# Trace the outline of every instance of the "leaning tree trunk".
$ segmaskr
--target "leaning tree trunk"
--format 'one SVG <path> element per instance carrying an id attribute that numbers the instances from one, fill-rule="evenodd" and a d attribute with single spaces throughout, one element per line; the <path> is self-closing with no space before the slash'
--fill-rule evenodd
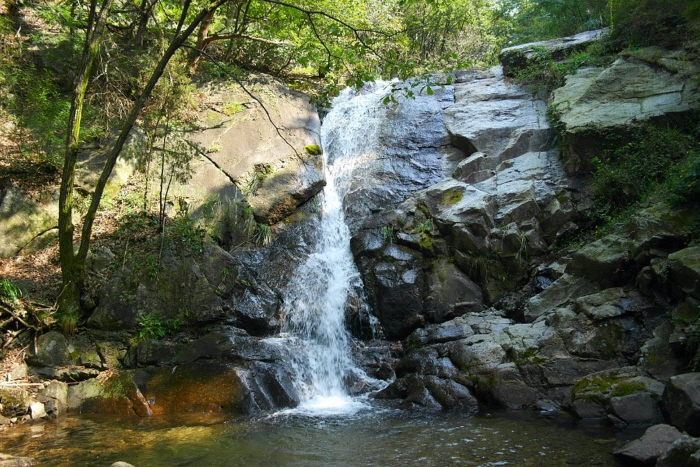
<path id="1" fill-rule="evenodd" d="M 85 275 L 85 263 L 90 244 L 93 224 L 107 182 L 126 141 L 139 115 L 173 55 L 184 43 L 203 20 L 213 14 L 216 9 L 229 0 L 215 0 L 202 9 L 185 30 L 182 30 L 191 1 L 186 0 L 176 32 L 168 48 L 152 73 L 148 82 L 122 125 L 117 139 L 108 156 L 91 198 L 91 202 L 83 222 L 79 248 L 77 255 L 73 248 L 72 197 L 72 189 L 77 158 L 77 138 L 74 142 L 69 135 L 69 143 L 73 143 L 67 152 L 62 181 L 60 208 L 59 232 L 63 281 L 63 292 L 60 297 L 59 308 L 65 313 L 79 314 L 80 306 L 80 293 Z M 90 65 L 89 61 L 84 60 L 84 64 Z M 109 3 L 113 0 L 103 0 Z M 85 93 L 83 89 L 81 100 Z M 86 81 L 89 74 L 85 74 Z M 86 51 L 88 47 L 86 39 Z"/>

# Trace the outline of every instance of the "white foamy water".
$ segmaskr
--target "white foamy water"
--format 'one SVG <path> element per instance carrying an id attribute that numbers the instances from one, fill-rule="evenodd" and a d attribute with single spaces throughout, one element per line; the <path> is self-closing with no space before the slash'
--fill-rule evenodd
<path id="1" fill-rule="evenodd" d="M 351 378 L 369 379 L 352 361 L 349 345 L 350 337 L 345 327 L 345 308 L 349 292 L 362 284 L 350 250 L 350 233 L 345 220 L 342 201 L 361 170 L 363 161 L 373 158 L 373 145 L 376 141 L 369 132 L 379 125 L 372 125 L 372 113 L 377 114 L 382 96 L 388 92 L 387 85 L 383 84 L 359 95 L 347 90 L 334 100 L 334 107 L 324 120 L 321 135 L 324 148 L 326 185 L 322 195 L 321 215 L 313 251 L 305 262 L 299 266 L 285 296 L 285 319 L 284 334 L 297 343 L 293 350 L 297 389 L 302 399 L 300 406 L 284 413 L 301 413 L 313 415 L 337 415 L 354 413 L 366 406 L 361 400 L 351 397 L 347 390 L 347 381 Z"/>

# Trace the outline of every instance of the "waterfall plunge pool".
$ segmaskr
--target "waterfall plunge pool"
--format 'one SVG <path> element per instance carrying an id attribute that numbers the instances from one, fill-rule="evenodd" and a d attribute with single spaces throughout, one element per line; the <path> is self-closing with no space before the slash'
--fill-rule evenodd
<path id="1" fill-rule="evenodd" d="M 617 466 L 611 454 L 615 446 L 640 434 L 636 429 L 619 432 L 596 423 L 577 422 L 565 414 L 541 416 L 529 411 L 499 411 L 468 417 L 461 414 L 398 409 L 386 402 L 370 401 L 364 409 L 348 416 L 307 416 L 282 412 L 254 417 L 225 418 L 221 415 L 184 416 L 177 419 L 117 419 L 113 417 L 71 416 L 52 422 L 19 426 L 4 433 L 0 440 L 0 452 L 31 457 L 41 466 L 108 466 L 119 460 L 141 467 L 178 466 L 319 466 L 495 466 L 563 466 L 576 465 Z"/>

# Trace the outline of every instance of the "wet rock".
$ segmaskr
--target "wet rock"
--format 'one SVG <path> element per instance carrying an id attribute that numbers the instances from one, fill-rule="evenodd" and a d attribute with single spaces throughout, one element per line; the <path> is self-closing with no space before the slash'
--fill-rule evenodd
<path id="1" fill-rule="evenodd" d="M 138 344 L 136 351 L 136 363 L 140 366 L 150 366 L 148 365 L 163 366 L 169 364 L 173 359 L 178 351 L 178 347 L 175 343 L 167 341 L 151 339 L 147 339 Z"/>
<path id="2" fill-rule="evenodd" d="M 272 291 L 266 288 L 261 288 L 254 291 L 250 288 L 246 288 L 241 297 L 235 299 L 233 309 L 240 323 L 240 325 L 254 335 L 262 335 L 269 334 L 279 329 L 279 323 L 277 319 L 280 307 L 280 300 Z"/>
<path id="3" fill-rule="evenodd" d="M 478 152 L 485 154 L 485 160 L 479 162 L 479 170 L 494 170 L 504 161 L 528 152 L 545 150 L 551 133 L 545 117 L 546 107 L 543 101 L 534 99 L 522 88 L 504 81 L 499 67 L 490 70 L 490 76 L 455 85 L 455 103 L 445 111 L 445 124 L 450 134 L 452 143 L 468 155 Z"/>
<path id="4" fill-rule="evenodd" d="M 46 417 L 47 415 L 44 404 L 41 402 L 36 401 L 29 404 L 29 414 L 32 420 L 37 420 Z"/>
<path id="5" fill-rule="evenodd" d="M 376 397 L 381 398 L 402 398 L 402 406 L 409 406 L 416 405 L 424 408 L 438 410 L 450 410 L 459 409 L 471 414 L 478 410 L 478 403 L 467 387 L 452 380 L 430 375 L 420 375 L 412 374 L 407 377 L 397 381 L 379 393 Z"/>
<path id="6" fill-rule="evenodd" d="M 640 349 L 638 366 L 643 369 L 651 376 L 658 380 L 666 382 L 673 376 L 681 373 L 686 366 L 686 362 L 682 355 L 678 355 L 672 348 L 670 344 L 670 340 L 674 330 L 674 326 L 670 321 L 665 321 L 654 329 L 652 337 L 646 341 Z"/>
<path id="7" fill-rule="evenodd" d="M 46 412 L 53 417 L 57 417 L 64 414 L 66 412 L 68 405 L 68 386 L 66 382 L 52 381 L 38 394 L 37 399 L 44 404 Z"/>
<path id="8" fill-rule="evenodd" d="M 11 418 L 15 416 L 20 416 L 25 414 L 30 402 L 30 393 L 21 387 L 0 387 L 0 403 L 2 406 L 2 414 L 7 417 Z"/>
<path id="9" fill-rule="evenodd" d="M 671 377 L 663 394 L 663 403 L 662 407 L 667 419 L 672 425 L 685 432 L 693 436 L 700 436 L 700 373 L 688 373 Z"/>
<path id="10" fill-rule="evenodd" d="M 360 156 L 343 200 L 345 215 L 351 234 L 355 235 L 364 228 L 366 220 L 377 212 L 396 207 L 414 193 L 428 187 L 453 170 L 456 164 L 463 156 L 459 151 L 449 145 L 449 137 L 445 128 L 443 110 L 453 102 L 453 86 L 447 85 L 429 95 L 425 93 L 415 93 L 415 99 L 402 98 L 393 106 L 382 105 L 381 101 L 386 94 L 361 90 L 355 93 L 353 104 L 347 105 L 343 95 L 334 102 L 334 115 L 343 122 L 339 125 L 327 125 L 330 129 L 325 141 L 327 153 L 342 156 L 348 149 L 340 146 L 346 143 L 348 134 L 362 134 L 368 137 L 354 143 L 354 152 Z M 396 87 L 400 90 L 416 84 L 397 83 Z"/>
<path id="11" fill-rule="evenodd" d="M 184 364 L 171 368 L 155 368 L 135 370 L 134 378 L 138 383 L 148 407 L 154 415 L 193 412 L 205 413 L 214 412 L 249 413 L 251 406 L 250 393 L 243 382 L 238 370 L 229 364 L 211 361 L 199 361 L 194 363 Z"/>
<path id="12" fill-rule="evenodd" d="M 149 416 L 153 413 L 145 397 L 134 382 L 131 372 L 124 372 L 108 375 L 104 378 L 93 378 L 68 388 L 68 409 L 88 413 L 102 413 L 128 415 L 135 414 L 142 417 Z"/>
<path id="13" fill-rule="evenodd" d="M 93 368 L 88 368 L 81 366 L 64 366 L 62 367 L 39 367 L 33 368 L 33 373 L 45 379 L 53 379 L 64 382 L 72 382 L 88 380 L 97 376 L 100 374 L 100 370 Z"/>
<path id="14" fill-rule="evenodd" d="M 622 285 L 629 281 L 636 273 L 632 256 L 634 245 L 628 237 L 612 234 L 587 245 L 577 251 L 572 258 L 566 269 L 567 273 L 574 274 L 599 284 L 604 288 Z"/>
<path id="15" fill-rule="evenodd" d="M 245 384 L 250 394 L 251 402 L 250 412 L 256 411 L 267 410 L 284 407 L 294 407 L 298 405 L 300 401 L 300 397 L 295 388 L 290 374 L 279 365 L 270 364 L 262 362 L 256 362 L 250 369 L 242 372 L 242 380 Z"/>
<path id="16" fill-rule="evenodd" d="M 369 302 L 382 327 L 385 337 L 392 339 L 401 339 L 405 337 L 414 329 L 425 324 L 423 313 L 423 297 L 425 286 L 425 274 L 418 264 L 419 256 L 409 250 L 392 247 L 387 250 L 387 261 L 372 262 L 363 260 L 359 262 L 358 266 L 363 276 Z"/>
<path id="17" fill-rule="evenodd" d="M 656 467 L 697 467 L 700 463 L 700 440 L 696 438 L 692 438 L 688 436 L 679 436 L 671 445 L 657 460 Z"/>
<path id="18" fill-rule="evenodd" d="M 437 325 L 430 325 L 423 328 L 416 329 L 413 333 L 406 338 L 407 345 L 414 347 L 418 347 L 432 344 L 449 342 L 466 338 L 474 334 L 474 331 L 463 317 L 458 317 L 454 319 Z"/>
<path id="19" fill-rule="evenodd" d="M 598 288 L 595 284 L 584 278 L 573 276 L 569 274 L 565 274 L 559 278 L 539 294 L 531 298 L 528 302 L 524 311 L 524 319 L 527 321 L 532 321 L 541 316 L 549 313 L 555 309 L 563 306 L 576 298 L 596 292 Z"/>
<path id="20" fill-rule="evenodd" d="M 482 290 L 453 264 L 443 261 L 435 264 L 433 272 L 427 276 L 427 291 L 424 305 L 425 309 L 424 313 L 430 322 L 442 322 L 468 312 L 479 311 L 484 308 Z"/>
<path id="21" fill-rule="evenodd" d="M 576 300 L 575 305 L 577 311 L 584 314 L 593 321 L 599 321 L 629 315 L 639 316 L 640 318 L 646 315 L 657 315 L 663 312 L 663 310 L 649 302 L 637 292 L 633 290 L 627 292 L 622 288 L 610 288 L 594 294 L 587 295 Z"/>
<path id="22" fill-rule="evenodd" d="M 669 425 L 660 424 L 651 427 L 647 429 L 642 437 L 627 444 L 621 448 L 614 451 L 614 455 L 622 461 L 631 465 L 648 466 L 654 466 L 658 458 L 667 451 L 675 441 L 683 435 L 678 430 Z M 675 467 L 680 466 L 680 464 L 669 464 Z"/>
<path id="23" fill-rule="evenodd" d="M 513 77 L 520 70 L 530 65 L 535 64 L 545 55 L 551 59 L 556 60 L 561 60 L 571 53 L 584 49 L 593 43 L 599 41 L 608 33 L 608 29 L 599 29 L 601 30 L 588 31 L 567 37 L 518 45 L 506 48 L 502 50 L 499 56 L 499 60 L 503 67 L 505 76 Z"/>
<path id="24" fill-rule="evenodd" d="M 632 367 L 609 370 L 590 374 L 578 380 L 572 389 L 572 407 L 577 415 L 582 418 L 611 418 L 615 423 L 638 424 L 650 424 L 657 423 L 662 420 L 658 401 L 663 391 L 663 384 L 645 376 L 641 376 L 636 368 Z"/>

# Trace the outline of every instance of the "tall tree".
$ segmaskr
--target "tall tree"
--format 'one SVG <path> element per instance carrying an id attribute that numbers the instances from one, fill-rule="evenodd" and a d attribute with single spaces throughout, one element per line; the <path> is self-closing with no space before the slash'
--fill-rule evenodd
<path id="1" fill-rule="evenodd" d="M 58 303 L 59 320 L 65 331 L 74 331 L 77 320 L 80 315 L 80 296 L 85 276 L 85 263 L 90 246 L 92 230 L 96 214 L 107 182 L 128 137 L 140 113 L 171 59 L 204 19 L 226 2 L 239 0 L 215 0 L 204 5 L 185 28 L 192 0 L 185 0 L 176 29 L 167 49 L 152 72 L 147 83 L 134 103 L 128 115 L 122 124 L 117 139 L 108 154 L 83 222 L 78 251 L 74 250 L 74 228 L 72 216 L 73 208 L 72 200 L 80 130 L 80 117 L 90 72 L 96 56 L 107 15 L 112 0 L 103 0 L 103 6 L 98 13 L 96 7 L 97 0 L 92 0 L 90 18 L 86 35 L 84 52 L 81 61 L 79 77 L 76 83 L 71 113 L 70 126 L 59 201 L 59 247 L 63 286 Z"/>

